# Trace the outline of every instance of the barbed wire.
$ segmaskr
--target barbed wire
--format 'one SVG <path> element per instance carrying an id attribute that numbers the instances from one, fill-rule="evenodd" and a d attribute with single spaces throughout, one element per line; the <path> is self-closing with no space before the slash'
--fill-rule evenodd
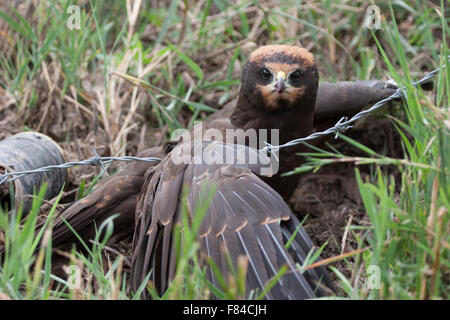
<path id="1" fill-rule="evenodd" d="M 265 147 L 260 150 L 264 152 L 272 152 L 284 148 L 300 144 L 307 141 L 314 140 L 320 137 L 332 134 L 335 134 L 335 139 L 340 134 L 353 127 L 349 125 L 360 119 L 380 108 L 391 101 L 401 98 L 407 99 L 406 87 L 399 87 L 392 95 L 379 101 L 369 108 L 358 113 L 349 119 L 347 117 L 343 117 L 332 127 L 324 131 L 316 132 L 306 137 L 295 139 L 280 145 L 274 146 L 267 142 Z M 441 68 L 438 68 L 429 73 L 419 80 L 411 84 L 415 88 L 419 85 L 427 82 L 438 74 Z M 442 65 L 442 69 L 444 69 L 446 65 Z"/>
<path id="2" fill-rule="evenodd" d="M 31 170 L 10 172 L 7 172 L 3 174 L 0 174 L 0 185 L 6 182 L 10 182 L 20 178 L 26 175 L 45 172 L 57 169 L 64 169 L 80 165 L 103 166 L 110 163 L 115 161 L 132 162 L 136 161 L 153 162 L 160 162 L 162 159 L 155 157 L 147 157 L 141 158 L 132 156 L 112 157 L 100 157 L 96 154 L 97 155 L 86 160 L 70 162 L 65 163 L 57 165 L 52 165 L 39 168 Z"/>
<path id="3" fill-rule="evenodd" d="M 306 141 L 313 140 L 326 135 L 335 134 L 335 138 L 337 138 L 338 134 L 344 132 L 352 127 L 351 124 L 365 116 L 380 108 L 389 102 L 403 97 L 407 100 L 406 87 L 400 87 L 390 96 L 377 102 L 371 107 L 358 113 L 349 119 L 347 117 L 343 117 L 332 127 L 324 131 L 314 133 L 306 137 L 295 139 L 281 145 L 274 146 L 266 142 L 266 146 L 259 151 L 268 152 L 272 152 L 284 148 L 300 144 Z M 113 157 L 101 157 L 94 151 L 95 156 L 86 160 L 70 162 L 57 165 L 52 165 L 35 169 L 23 171 L 7 172 L 3 174 L 0 174 L 0 185 L 4 183 L 13 181 L 26 175 L 45 172 L 57 169 L 63 169 L 81 165 L 102 166 L 104 169 L 104 165 L 116 161 L 132 162 L 136 161 L 153 162 L 160 162 L 162 159 L 155 157 L 143 157 L 143 158 L 131 156 Z M 439 68 L 432 71 L 419 80 L 411 84 L 415 87 L 430 80 L 438 74 L 441 68 Z M 443 64 L 442 69 L 446 67 Z"/>

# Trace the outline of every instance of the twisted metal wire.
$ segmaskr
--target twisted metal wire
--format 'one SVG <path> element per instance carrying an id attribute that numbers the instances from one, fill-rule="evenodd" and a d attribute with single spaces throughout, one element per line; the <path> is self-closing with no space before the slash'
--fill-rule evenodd
<path id="1" fill-rule="evenodd" d="M 375 103 L 373 106 L 366 110 L 361 111 L 349 119 L 347 117 L 343 117 L 332 127 L 324 131 L 314 133 L 306 137 L 302 138 L 295 139 L 280 145 L 274 146 L 266 142 L 266 146 L 260 150 L 266 152 L 272 152 L 284 148 L 292 146 L 324 136 L 332 134 L 335 134 L 335 138 L 337 138 L 338 134 L 344 132 L 348 129 L 352 128 L 351 124 L 360 119 L 380 108 L 391 101 L 396 99 L 401 98 L 407 99 L 406 88 L 404 87 L 399 87 L 392 95 Z M 416 88 L 419 85 L 428 81 L 437 75 L 441 69 L 439 68 L 432 71 L 426 75 L 421 79 L 417 81 L 412 83 L 412 86 Z M 444 69 L 445 65 L 441 68 Z M 450 55 L 448 58 L 450 59 Z"/>
<path id="2" fill-rule="evenodd" d="M 295 139 L 281 145 L 274 146 L 266 142 L 266 146 L 260 151 L 275 154 L 271 152 L 284 148 L 300 144 L 306 141 L 313 140 L 319 137 L 334 134 L 336 139 L 339 133 L 341 133 L 352 127 L 351 124 L 365 116 L 380 108 L 391 101 L 402 97 L 407 99 L 406 90 L 405 86 L 396 90 L 392 95 L 375 103 L 371 108 L 358 113 L 349 119 L 347 117 L 343 117 L 332 127 L 324 131 L 314 133 L 306 137 Z M 101 166 L 104 170 L 104 165 L 116 161 L 133 162 L 133 161 L 156 162 L 160 162 L 162 159 L 155 157 L 147 157 L 141 158 L 132 156 L 112 157 L 99 157 L 95 150 L 94 151 L 95 156 L 83 161 L 68 162 L 60 165 L 52 165 L 31 170 L 24 171 L 8 172 L 0 175 L 0 185 L 4 183 L 16 180 L 26 175 L 45 172 L 52 170 L 69 168 L 75 166 L 82 165 Z M 432 71 L 419 80 L 411 84 L 415 87 L 430 80 L 438 74 L 441 68 L 439 68 Z M 446 67 L 443 64 L 442 69 Z"/>
<path id="3" fill-rule="evenodd" d="M 94 152 L 97 155 L 86 160 L 70 162 L 65 163 L 57 165 L 52 165 L 39 168 L 31 170 L 10 172 L 7 172 L 3 174 L 0 174 L 0 185 L 6 182 L 13 181 L 22 177 L 26 175 L 45 172 L 57 169 L 63 169 L 81 165 L 102 166 L 104 169 L 104 165 L 116 161 L 133 162 L 133 161 L 156 162 L 162 161 L 161 159 L 156 157 L 147 157 L 141 158 L 132 156 L 112 157 L 100 157 Z"/>

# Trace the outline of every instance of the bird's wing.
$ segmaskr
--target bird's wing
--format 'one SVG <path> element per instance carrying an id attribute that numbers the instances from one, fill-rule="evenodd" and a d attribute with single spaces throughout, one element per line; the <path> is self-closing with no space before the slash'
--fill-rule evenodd
<path id="1" fill-rule="evenodd" d="M 66 209 L 55 219 L 52 234 L 52 242 L 54 246 L 78 243 L 77 238 L 63 220 L 67 221 L 76 232 L 80 235 L 84 242 L 88 243 L 89 240 L 94 238 L 96 230 L 104 220 L 115 214 L 119 214 L 114 223 L 114 236 L 126 236 L 132 234 L 134 223 L 134 218 L 136 202 L 144 181 L 144 175 L 148 168 L 155 166 L 157 163 L 140 161 L 129 164 L 119 173 L 102 181 L 102 183 L 97 185 L 91 193 L 76 202 Z M 162 152 L 160 147 L 157 147 L 144 150 L 137 155 L 140 157 L 162 157 Z M 41 225 L 36 230 L 40 230 Z"/>
<path id="2" fill-rule="evenodd" d="M 388 97 L 394 93 L 397 87 L 392 81 L 372 80 L 356 80 L 358 81 L 321 82 L 319 84 L 314 115 L 314 129 L 319 130 L 327 129 L 330 126 L 335 124 L 339 119 L 345 116 L 350 117 L 363 109 L 363 108 L 375 103 L 380 100 Z M 234 100 L 224 106 L 219 110 L 205 119 L 206 123 L 223 118 L 229 118 L 236 106 L 237 100 Z M 423 90 L 428 90 L 430 86 L 423 86 Z"/>
<path id="3" fill-rule="evenodd" d="M 392 95 L 396 91 L 397 87 L 394 83 L 377 80 L 360 80 L 355 82 L 349 81 L 344 81 L 332 83 L 326 82 L 320 82 L 319 84 L 314 115 L 314 128 L 317 130 L 323 130 L 336 123 L 341 118 L 345 116 L 350 117 L 354 115 L 366 107 Z"/>
<path id="4" fill-rule="evenodd" d="M 197 211 L 199 200 L 206 199 L 205 190 L 216 189 L 198 232 L 198 239 L 201 246 L 201 255 L 210 256 L 225 276 L 230 272 L 226 262 L 226 253 L 230 256 L 235 268 L 240 255 L 248 257 L 247 286 L 247 294 L 252 290 L 262 291 L 284 264 L 288 267 L 288 271 L 271 290 L 266 297 L 276 299 L 298 299 L 313 298 L 323 293 L 318 287 L 321 277 L 326 277 L 323 270 L 309 270 L 303 273 L 299 271 L 296 264 L 303 264 L 307 255 L 313 247 L 312 242 L 301 227 L 280 195 L 256 175 L 261 164 L 245 165 L 236 163 L 222 164 L 193 163 L 176 165 L 168 155 L 156 169 L 152 177 L 145 182 L 137 210 L 138 218 L 134 239 L 131 278 L 132 290 L 136 291 L 150 273 L 150 279 L 160 293 L 164 293 L 175 274 L 176 266 L 176 259 L 173 229 L 175 225 L 181 225 L 182 220 L 181 209 L 185 202 L 192 220 Z M 250 149 L 243 146 L 214 143 L 219 148 L 234 148 L 236 152 Z M 209 266 L 206 274 L 212 283 L 219 288 L 219 284 Z M 284 246 L 298 228 L 299 229 L 288 251 Z M 187 197 L 183 197 L 185 186 L 188 190 Z M 177 152 L 178 145 L 172 152 Z"/>

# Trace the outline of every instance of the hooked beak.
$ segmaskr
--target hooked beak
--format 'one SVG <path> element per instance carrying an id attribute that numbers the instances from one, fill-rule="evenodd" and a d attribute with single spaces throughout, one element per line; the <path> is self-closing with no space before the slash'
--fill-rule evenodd
<path id="1" fill-rule="evenodd" d="M 280 94 L 284 91 L 286 87 L 285 82 L 286 76 L 284 72 L 283 71 L 279 71 L 277 74 L 276 78 L 276 82 L 275 82 L 274 86 L 278 93 Z"/>

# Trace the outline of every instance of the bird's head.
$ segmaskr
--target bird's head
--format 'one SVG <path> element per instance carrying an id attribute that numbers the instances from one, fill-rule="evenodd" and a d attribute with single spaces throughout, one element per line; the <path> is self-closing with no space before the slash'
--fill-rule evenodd
<path id="1" fill-rule="evenodd" d="M 259 48 L 252 52 L 243 70 L 241 81 L 241 85 L 240 98 L 255 108 L 262 108 L 270 112 L 283 112 L 288 110 L 296 112 L 305 112 L 304 108 L 314 108 L 316 95 L 318 84 L 318 71 L 312 54 L 305 49 L 297 46 L 279 45 L 267 45 Z"/>

